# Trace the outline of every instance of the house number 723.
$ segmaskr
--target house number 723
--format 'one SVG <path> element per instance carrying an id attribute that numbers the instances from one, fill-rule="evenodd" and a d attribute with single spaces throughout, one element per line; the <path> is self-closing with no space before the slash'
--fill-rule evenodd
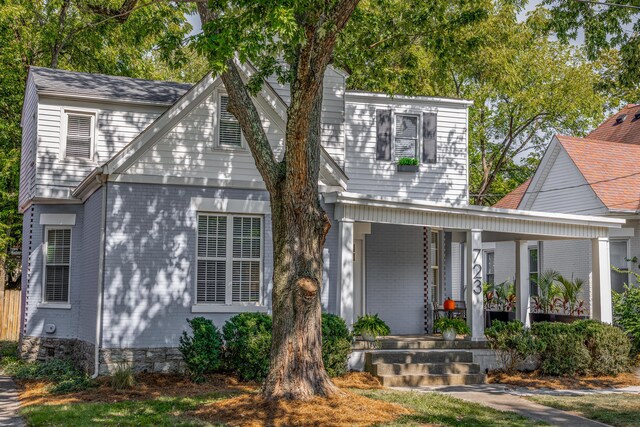
<path id="1" fill-rule="evenodd" d="M 479 260 L 481 256 L 482 252 L 480 249 L 474 249 L 473 252 L 474 257 L 473 260 L 472 271 L 473 291 L 476 295 L 481 294 L 483 290 L 482 285 L 482 266 Z"/>

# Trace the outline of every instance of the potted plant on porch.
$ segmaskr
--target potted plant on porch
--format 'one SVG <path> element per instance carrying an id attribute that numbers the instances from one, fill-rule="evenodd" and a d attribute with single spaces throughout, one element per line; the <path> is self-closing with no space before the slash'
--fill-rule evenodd
<path id="1" fill-rule="evenodd" d="M 486 328 L 490 328 L 495 320 L 507 322 L 515 320 L 516 297 L 515 290 L 515 285 L 508 281 L 506 281 L 498 284 L 486 283 L 483 285 L 484 291 L 485 323 Z"/>
<path id="2" fill-rule="evenodd" d="M 558 280 L 561 276 L 556 270 L 546 270 L 539 276 L 537 284 L 539 294 L 532 297 L 534 312 L 530 313 L 530 319 L 531 323 L 549 321 L 554 321 L 555 317 L 554 313 L 558 308 L 559 298 L 561 291 Z"/>
<path id="3" fill-rule="evenodd" d="M 446 341 L 454 341 L 457 335 L 466 335 L 470 334 L 470 329 L 464 320 L 457 318 L 453 318 L 444 317 L 437 319 L 434 323 L 434 329 L 441 331 L 443 339 Z"/>
<path id="4" fill-rule="evenodd" d="M 375 315 L 367 314 L 363 316 L 359 316 L 357 320 L 353 325 L 353 331 L 355 335 L 359 335 L 366 341 L 373 342 L 380 336 L 390 335 L 390 327 L 379 317 L 377 313 Z"/>
<path id="5" fill-rule="evenodd" d="M 579 278 L 568 280 L 562 276 L 559 276 L 558 281 L 560 285 L 560 294 L 562 307 L 564 314 L 555 314 L 555 321 L 559 322 L 568 323 L 587 318 L 589 317 L 584 315 L 586 310 L 584 306 L 584 300 L 579 299 L 579 295 L 584 285 L 585 281 Z"/>

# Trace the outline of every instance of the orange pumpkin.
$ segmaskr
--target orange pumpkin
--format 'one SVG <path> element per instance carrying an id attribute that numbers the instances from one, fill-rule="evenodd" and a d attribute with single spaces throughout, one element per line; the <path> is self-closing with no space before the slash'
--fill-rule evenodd
<path id="1" fill-rule="evenodd" d="M 455 301 L 451 299 L 446 299 L 448 300 L 445 300 L 443 306 L 445 311 L 446 310 L 451 311 L 455 309 Z"/>

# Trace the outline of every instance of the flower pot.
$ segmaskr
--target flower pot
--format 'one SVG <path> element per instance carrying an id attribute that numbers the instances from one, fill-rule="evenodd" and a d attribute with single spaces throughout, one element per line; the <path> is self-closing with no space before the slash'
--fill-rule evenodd
<path id="1" fill-rule="evenodd" d="M 550 313 L 531 313 L 529 314 L 531 323 L 546 322 L 550 322 L 555 321 L 555 315 Z"/>
<path id="2" fill-rule="evenodd" d="M 455 329 L 453 328 L 448 328 L 442 331 L 442 336 L 445 341 L 454 341 L 456 337 L 457 334 Z"/>
<path id="3" fill-rule="evenodd" d="M 369 342 L 374 342 L 376 341 L 376 337 L 375 335 L 368 332 L 363 332 L 362 335 L 363 340 Z"/>
<path id="4" fill-rule="evenodd" d="M 400 172 L 408 172 L 415 173 L 419 171 L 419 166 L 417 165 L 397 165 L 397 171 Z"/>
<path id="5" fill-rule="evenodd" d="M 490 311 L 488 309 L 485 313 L 485 327 L 487 328 L 491 327 L 494 321 L 508 322 L 516 320 L 516 315 L 515 311 Z"/>

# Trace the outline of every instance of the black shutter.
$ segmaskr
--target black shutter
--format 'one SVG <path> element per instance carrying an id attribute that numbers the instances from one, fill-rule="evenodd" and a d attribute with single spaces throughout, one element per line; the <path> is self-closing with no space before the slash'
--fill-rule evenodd
<path id="1" fill-rule="evenodd" d="M 437 113 L 423 113 L 423 124 L 422 147 L 422 163 L 437 163 Z"/>
<path id="2" fill-rule="evenodd" d="M 392 127 L 392 110 L 376 110 L 376 128 L 377 132 L 376 149 L 376 160 L 391 160 L 391 149 Z"/>

